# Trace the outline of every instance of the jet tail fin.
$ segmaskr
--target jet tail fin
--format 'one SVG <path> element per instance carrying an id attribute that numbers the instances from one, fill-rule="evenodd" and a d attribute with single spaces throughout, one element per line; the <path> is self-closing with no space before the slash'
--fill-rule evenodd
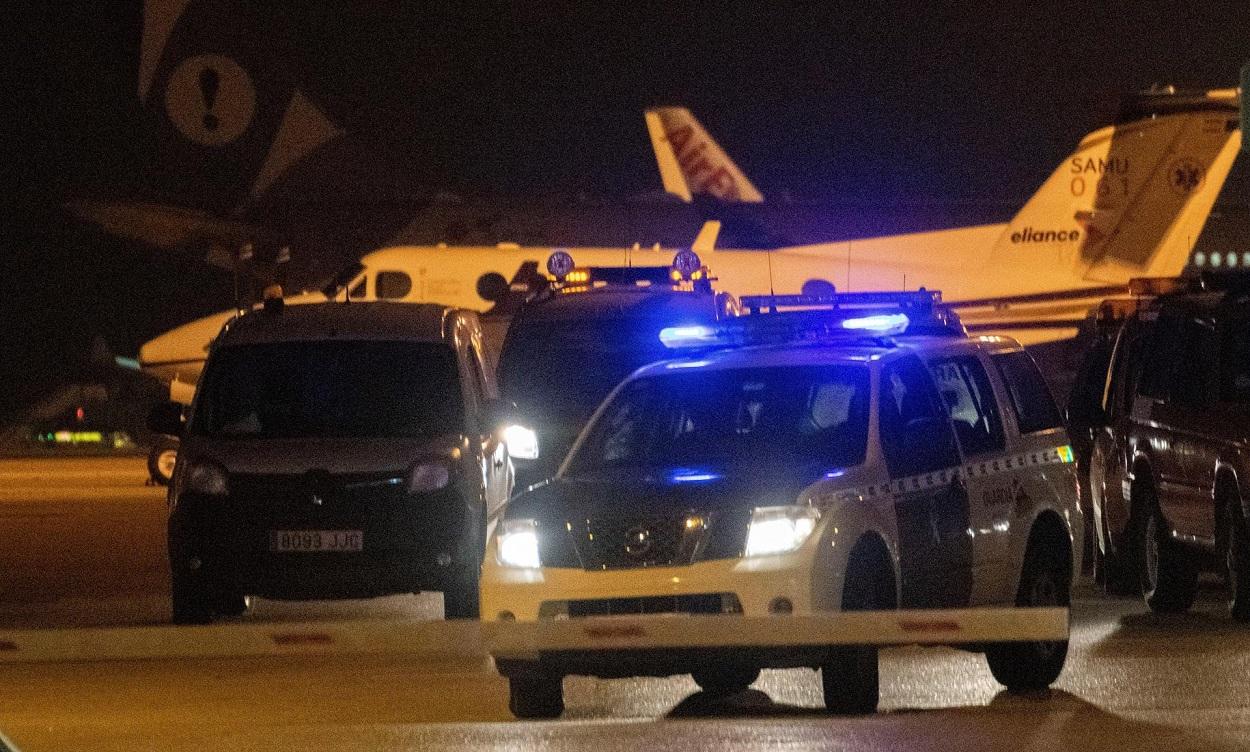
<path id="1" fill-rule="evenodd" d="M 694 195 L 706 194 L 728 203 L 758 203 L 764 200 L 762 195 L 741 170 L 707 132 L 688 109 L 680 107 L 651 108 L 645 112 L 645 118 L 665 190 L 690 203 Z"/>
<path id="2" fill-rule="evenodd" d="M 1018 259 L 1024 254 L 1053 252 L 1082 284 L 1115 283 L 1132 276 L 1174 276 L 1182 271 L 1230 170 L 1241 139 L 1236 89 L 1181 94 L 1170 88 L 1129 98 L 1115 124 L 1088 134 L 1008 224 L 993 251 L 996 263 Z"/>

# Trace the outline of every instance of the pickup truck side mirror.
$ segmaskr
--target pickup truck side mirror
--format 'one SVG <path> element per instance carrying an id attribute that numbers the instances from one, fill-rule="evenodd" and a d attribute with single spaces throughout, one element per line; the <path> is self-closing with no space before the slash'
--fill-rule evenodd
<path id="1" fill-rule="evenodd" d="M 181 437 L 184 430 L 184 420 L 185 406 L 181 403 L 172 401 L 159 404 L 153 407 L 147 418 L 147 427 L 155 433 Z"/>
<path id="2" fill-rule="evenodd" d="M 501 398 L 491 398 L 484 401 L 480 416 L 480 423 L 484 432 L 493 432 L 502 430 L 517 420 L 517 408 L 515 403 Z"/>

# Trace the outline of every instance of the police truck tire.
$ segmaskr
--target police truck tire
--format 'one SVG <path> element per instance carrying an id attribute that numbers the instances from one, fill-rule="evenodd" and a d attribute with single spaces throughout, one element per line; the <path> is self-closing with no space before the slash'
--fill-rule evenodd
<path id="1" fill-rule="evenodd" d="M 564 712 L 563 683 L 562 677 L 535 670 L 526 670 L 511 674 L 509 678 L 509 708 L 513 715 L 520 719 L 544 719 L 557 718 Z"/>
<path id="2" fill-rule="evenodd" d="M 1226 541 L 1226 554 L 1227 578 L 1230 591 L 1229 607 L 1232 618 L 1238 622 L 1245 623 L 1250 622 L 1250 530 L 1241 508 L 1240 498 L 1233 499 L 1226 505 L 1228 525 Z"/>
<path id="3" fill-rule="evenodd" d="M 705 693 L 715 696 L 722 696 L 731 695 L 746 689 L 759 678 L 760 671 L 759 667 L 741 666 L 710 666 L 692 672 L 693 679 Z"/>
<path id="4" fill-rule="evenodd" d="M 852 645 L 848 646 L 831 646 L 820 671 L 825 705 L 829 712 L 839 714 L 875 714 L 879 700 L 879 650 L 876 646 Z M 842 611 L 883 610 L 896 608 L 896 602 L 893 572 L 883 552 L 859 546 L 852 552 L 846 575 L 842 604 Z"/>
<path id="5" fill-rule="evenodd" d="M 1133 496 L 1135 505 L 1139 502 L 1143 516 L 1139 531 L 1139 572 L 1142 597 L 1154 613 L 1183 613 L 1189 610 L 1197 596 L 1198 564 L 1194 554 L 1172 539 L 1168 531 L 1169 527 L 1159 507 L 1153 490 L 1144 488 Z"/>
<path id="6" fill-rule="evenodd" d="M 204 625 L 212 622 L 213 614 L 213 601 L 212 594 L 200 577 L 188 572 L 180 573 L 176 572 L 172 574 L 171 591 L 172 622 L 177 625 Z"/>
<path id="7" fill-rule="evenodd" d="M 1012 691 L 1033 691 L 1046 689 L 1057 679 L 1066 661 L 1070 641 L 1048 641 L 993 643 L 987 646 L 985 655 L 992 674 L 998 682 Z M 1025 555 L 1016 601 L 1018 607 L 1066 607 L 1070 605 L 1071 568 L 1062 548 L 1047 544 L 1044 538 L 1039 537 L 1031 541 Z"/>
<path id="8" fill-rule="evenodd" d="M 151 480 L 158 485 L 168 486 L 171 482 L 178 451 L 179 443 L 176 439 L 166 436 L 157 436 L 154 440 L 149 452 L 147 460 L 147 467 Z"/>

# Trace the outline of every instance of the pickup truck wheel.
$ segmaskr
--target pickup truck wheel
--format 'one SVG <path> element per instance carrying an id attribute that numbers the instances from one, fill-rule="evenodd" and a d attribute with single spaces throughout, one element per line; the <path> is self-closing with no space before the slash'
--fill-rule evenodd
<path id="1" fill-rule="evenodd" d="M 1226 541 L 1226 555 L 1227 575 L 1230 592 L 1230 612 L 1234 620 L 1242 623 L 1250 622 L 1250 532 L 1240 507 L 1240 499 L 1227 505 L 1228 527 Z"/>
<path id="2" fill-rule="evenodd" d="M 513 715 L 520 719 L 533 719 L 556 718 L 563 713 L 564 705 L 562 677 L 535 670 L 525 670 L 509 675 L 509 708 Z"/>
<path id="3" fill-rule="evenodd" d="M 992 674 L 998 682 L 1013 691 L 1043 690 L 1057 679 L 1065 663 L 1069 645 L 1068 640 L 1052 641 L 996 643 L 987 646 L 985 655 Z M 1062 550 L 1055 546 L 1047 545 L 1045 538 L 1034 538 L 1026 551 L 1016 602 L 1018 607 L 1064 607 L 1070 605 L 1070 587 L 1071 571 Z"/>
<path id="4" fill-rule="evenodd" d="M 1147 605 L 1156 613 L 1184 613 L 1193 605 L 1197 590 L 1198 568 L 1195 556 L 1170 537 L 1168 526 L 1151 490 L 1142 490 L 1139 498 L 1144 521 L 1140 526 L 1140 578 L 1142 595 Z"/>
<path id="5" fill-rule="evenodd" d="M 741 666 L 712 666 L 691 672 L 693 679 L 706 694 L 717 696 L 722 696 L 734 694 L 747 688 L 758 679 L 760 672 L 759 667 Z"/>
<path id="6" fill-rule="evenodd" d="M 847 646 L 831 646 L 821 669 L 821 676 L 825 705 L 829 712 L 839 714 L 870 714 L 876 712 L 879 699 L 879 650 L 876 646 L 851 645 Z M 896 605 L 893 571 L 884 550 L 869 550 L 853 551 L 847 571 L 842 603 L 842 611 L 884 610 L 894 609 Z"/>
<path id="7" fill-rule="evenodd" d="M 1117 596 L 1137 596 L 1140 592 L 1140 586 L 1135 569 L 1126 562 L 1121 554 L 1108 551 L 1104 553 L 1096 545 L 1094 552 L 1094 576 L 1095 582 L 1106 595 Z"/>

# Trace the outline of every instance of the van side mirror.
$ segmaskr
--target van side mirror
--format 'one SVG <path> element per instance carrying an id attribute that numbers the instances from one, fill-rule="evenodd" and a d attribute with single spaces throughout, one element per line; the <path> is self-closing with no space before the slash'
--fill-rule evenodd
<path id="1" fill-rule="evenodd" d="M 517 407 L 515 403 L 501 398 L 492 398 L 485 401 L 483 405 L 480 418 L 481 426 L 485 432 L 491 432 L 501 430 L 517 420 Z"/>
<path id="2" fill-rule="evenodd" d="M 148 416 L 146 423 L 148 428 L 154 433 L 181 437 L 184 430 L 184 419 L 185 407 L 182 403 L 169 401 L 154 406 Z"/>

